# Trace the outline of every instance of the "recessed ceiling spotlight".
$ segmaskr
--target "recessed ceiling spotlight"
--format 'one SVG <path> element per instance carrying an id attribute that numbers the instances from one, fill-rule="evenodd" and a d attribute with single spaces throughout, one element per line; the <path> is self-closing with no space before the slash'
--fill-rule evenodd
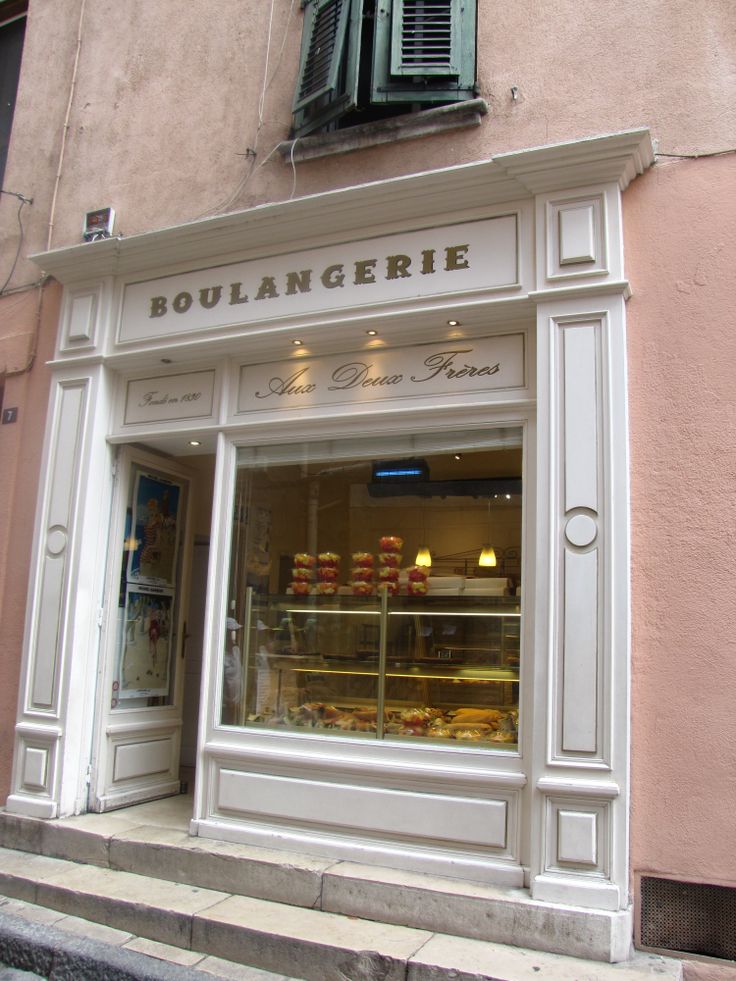
<path id="1" fill-rule="evenodd" d="M 193 447 L 196 447 L 201 445 L 201 441 L 197 440 L 189 440 L 189 445 Z"/>
<path id="2" fill-rule="evenodd" d="M 462 454 L 460 453 L 456 453 L 455 455 L 454 453 L 454 458 L 456 461 L 460 461 L 462 458 Z"/>
<path id="3" fill-rule="evenodd" d="M 162 364 L 170 364 L 172 363 L 172 359 L 168 358 L 162 358 L 161 361 Z"/>
<path id="4" fill-rule="evenodd" d="M 376 336 L 378 332 L 374 329 L 370 329 L 365 332 L 370 336 Z"/>
<path id="5" fill-rule="evenodd" d="M 447 325 L 451 327 L 455 327 L 460 325 L 460 321 L 452 319 L 447 321 Z"/>
<path id="6" fill-rule="evenodd" d="M 303 345 L 303 341 L 299 339 L 293 339 L 291 343 L 295 346 L 301 346 Z"/>

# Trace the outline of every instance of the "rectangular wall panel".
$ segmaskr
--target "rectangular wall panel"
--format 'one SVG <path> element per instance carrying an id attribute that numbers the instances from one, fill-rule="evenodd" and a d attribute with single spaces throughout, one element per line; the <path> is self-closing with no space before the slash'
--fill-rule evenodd
<path id="1" fill-rule="evenodd" d="M 87 385 L 59 386 L 52 456 L 49 466 L 49 482 L 50 490 L 46 514 L 42 522 L 42 546 L 39 577 L 41 586 L 35 611 L 36 627 L 30 691 L 31 708 L 50 710 L 56 705 L 63 625 L 61 621 L 69 559 L 69 537 L 74 503 L 78 489 L 79 451 Z"/>
<path id="2" fill-rule="evenodd" d="M 165 773 L 170 770 L 172 757 L 171 738 L 143 741 L 130 744 L 119 745 L 115 747 L 113 770 L 113 781 L 119 781 Z"/>
<path id="3" fill-rule="evenodd" d="M 267 821 L 273 819 L 303 824 L 339 825 L 343 830 L 372 831 L 379 827 L 387 834 L 506 849 L 508 801 L 501 799 L 486 800 L 407 792 L 374 787 L 346 786 L 328 782 L 303 780 L 221 769 L 219 777 L 218 809 Z"/>
<path id="4" fill-rule="evenodd" d="M 564 365 L 564 470 L 565 478 L 564 503 L 566 512 L 581 506 L 598 511 L 598 425 L 599 419 L 597 381 L 597 328 L 586 324 L 582 326 L 566 326 L 562 328 L 562 338 Z"/>
<path id="5" fill-rule="evenodd" d="M 597 691 L 598 687 L 598 558 L 597 549 L 582 554 L 566 551 L 564 558 L 564 617 L 563 638 L 564 654 L 563 677 L 562 748 L 564 752 L 595 753 L 597 749 L 598 703 Z"/>

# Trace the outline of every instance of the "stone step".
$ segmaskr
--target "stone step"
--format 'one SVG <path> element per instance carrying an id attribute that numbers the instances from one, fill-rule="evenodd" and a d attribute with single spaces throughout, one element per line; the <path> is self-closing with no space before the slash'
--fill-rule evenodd
<path id="1" fill-rule="evenodd" d="M 183 816 L 191 806 L 186 798 L 173 798 L 103 815 L 89 814 L 50 822 L 0 812 L 0 846 L 165 880 L 179 884 L 427 931 L 609 962 L 628 959 L 630 951 L 630 919 L 625 913 L 557 906 L 533 901 L 526 891 L 378 867 L 190 836 Z"/>
<path id="2" fill-rule="evenodd" d="M 525 981 L 532 978 L 571 981 L 638 981 L 681 978 L 681 964 L 653 955 L 640 955 L 625 964 L 607 964 L 560 955 L 543 953 L 315 909 L 289 905 L 140 874 L 5 848 L 0 850 L 0 894 L 82 918 L 183 950 L 193 950 L 270 972 L 313 981 L 499 981 Z"/>
<path id="3" fill-rule="evenodd" d="M 0 896 L 0 962 L 13 968 L 17 973 L 8 977 L 8 981 L 27 981 L 51 978 L 78 981 L 212 981 L 300 981 L 281 974 L 274 974 L 194 951 L 187 951 L 40 906 Z M 0 981 L 5 981 L 5 975 L 0 969 Z"/>

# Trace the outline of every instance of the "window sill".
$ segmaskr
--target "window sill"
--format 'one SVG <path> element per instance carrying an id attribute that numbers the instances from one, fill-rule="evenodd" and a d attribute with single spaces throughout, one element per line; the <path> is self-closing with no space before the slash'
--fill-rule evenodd
<path id="1" fill-rule="evenodd" d="M 486 101 L 480 98 L 360 125 L 326 134 L 312 135 L 280 143 L 278 149 L 286 162 L 301 162 L 328 156 L 346 153 L 386 143 L 429 136 L 449 130 L 480 125 L 482 117 L 488 113 L 488 107 Z"/>

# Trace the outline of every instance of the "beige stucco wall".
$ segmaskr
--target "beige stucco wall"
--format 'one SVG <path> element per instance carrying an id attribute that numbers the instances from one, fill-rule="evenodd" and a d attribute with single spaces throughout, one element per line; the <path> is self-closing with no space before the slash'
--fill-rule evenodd
<path id="1" fill-rule="evenodd" d="M 736 794 L 736 588 L 736 494 L 736 404 L 733 264 L 736 253 L 736 154 L 707 160 L 660 163 L 631 186 L 624 197 L 626 259 L 634 294 L 628 305 L 632 495 L 632 664 L 632 868 L 636 873 L 652 871 L 684 880 L 731 884 L 736 881 L 736 852 L 733 835 Z"/>
<path id="2" fill-rule="evenodd" d="M 77 243 L 85 211 L 110 204 L 117 210 L 117 230 L 125 235 L 175 224 L 205 214 L 485 158 L 499 152 L 649 124 L 663 151 L 683 153 L 725 149 L 736 130 L 736 44 L 731 0 L 621 0 L 556 0 L 503 6 L 479 0 L 478 73 L 480 92 L 491 108 L 480 129 L 463 130 L 297 165 L 295 176 L 273 147 L 288 135 L 301 32 L 301 4 L 287 0 L 245 5 L 228 0 L 125 0 L 30 0 L 27 38 L 5 185 L 35 199 L 25 216 L 25 252 Z M 14 199 L 0 200 L 0 235 L 17 242 Z M 19 283 L 36 277 L 37 268 L 22 261 L 13 280 Z M 81 42 L 75 75 L 79 14 L 84 3 Z M 69 126 L 59 169 L 66 111 L 70 103 Z M 60 170 L 58 194 L 52 211 L 56 173 Z M 244 155 L 250 147 L 257 149 L 255 160 Z"/>

